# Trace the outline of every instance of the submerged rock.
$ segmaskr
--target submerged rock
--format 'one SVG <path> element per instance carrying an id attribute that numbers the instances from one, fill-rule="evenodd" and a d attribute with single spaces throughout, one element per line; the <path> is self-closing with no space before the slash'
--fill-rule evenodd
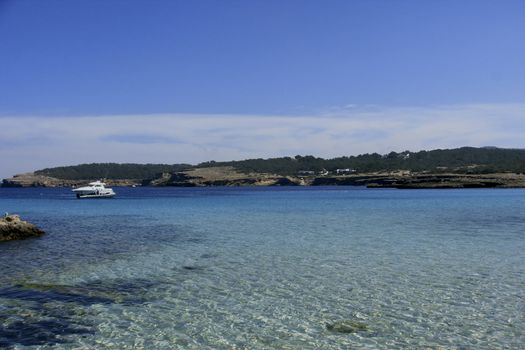
<path id="1" fill-rule="evenodd" d="M 34 225 L 26 221 L 21 220 L 18 215 L 6 215 L 0 219 L 0 241 L 4 241 L 24 239 L 34 237 L 42 236 L 45 232 Z"/>
<path id="2" fill-rule="evenodd" d="M 155 282 L 141 279 L 134 279 L 130 280 L 95 281 L 76 285 L 53 284 L 31 283 L 26 282 L 4 288 L 0 288 L 0 298 L 12 299 L 46 303 L 50 301 L 65 303 L 73 303 L 83 305 L 120 303 L 129 305 L 142 303 L 146 302 L 144 296 L 149 289 L 156 284 Z"/>
<path id="3" fill-rule="evenodd" d="M 349 320 L 340 320 L 332 323 L 326 324 L 326 328 L 331 331 L 335 332 L 344 333 L 353 333 L 361 331 L 368 331 L 368 327 L 365 323 Z"/>

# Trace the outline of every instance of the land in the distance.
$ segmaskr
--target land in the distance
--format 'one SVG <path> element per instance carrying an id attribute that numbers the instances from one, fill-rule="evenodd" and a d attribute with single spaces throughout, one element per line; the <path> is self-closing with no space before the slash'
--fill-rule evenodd
<path id="1" fill-rule="evenodd" d="M 16 175 L 2 182 L 3 187 L 71 187 L 81 185 L 94 180 L 103 179 L 111 186 L 175 186 L 184 187 L 207 186 L 300 186 L 343 185 L 402 188 L 472 188 L 495 187 L 525 187 L 525 149 L 504 149 L 492 147 L 478 148 L 464 147 L 456 149 L 411 152 L 407 151 L 399 153 L 394 152 L 384 155 L 375 153 L 329 159 L 324 159 L 311 156 L 303 156 L 223 162 L 210 161 L 196 165 L 182 164 L 132 164 L 100 163 L 42 169 L 31 173 Z"/>

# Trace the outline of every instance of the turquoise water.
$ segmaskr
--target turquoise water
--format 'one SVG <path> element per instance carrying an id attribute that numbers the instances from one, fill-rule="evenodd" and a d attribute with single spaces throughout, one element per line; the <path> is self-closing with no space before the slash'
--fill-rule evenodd
<path id="1" fill-rule="evenodd" d="M 339 187 L 327 188 L 200 188 L 196 189 L 158 188 L 117 188 L 118 197 L 112 200 L 76 200 L 67 189 L 0 189 L 0 210 L 16 213 L 42 227 L 48 234 L 41 238 L 0 244 L 0 348 L 29 349 L 92 349 L 449 349 L 519 349 L 525 347 L 525 190 L 390 190 Z M 341 321 L 363 325 L 346 333 L 335 332 L 326 325 Z"/>

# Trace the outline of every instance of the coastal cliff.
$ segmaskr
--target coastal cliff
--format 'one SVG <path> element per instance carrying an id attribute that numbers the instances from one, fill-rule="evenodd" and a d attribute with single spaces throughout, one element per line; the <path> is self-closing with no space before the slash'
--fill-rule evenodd
<path id="1" fill-rule="evenodd" d="M 143 181 L 143 186 L 163 186 L 186 187 L 223 186 L 265 186 L 300 185 L 302 180 L 292 177 L 258 173 L 243 173 L 230 166 L 223 166 L 221 167 L 209 167 L 197 168 L 182 172 L 170 173 L 162 173 L 156 178 Z"/>
<path id="2" fill-rule="evenodd" d="M 409 172 L 403 171 L 366 173 L 338 175 L 325 175 L 285 176 L 277 174 L 273 174 L 250 172 L 246 173 L 229 166 L 195 168 L 177 172 L 163 172 L 151 179 L 113 179 L 103 180 L 110 186 L 131 186 L 135 185 L 148 186 L 191 187 L 222 186 L 366 186 L 370 188 L 393 188 L 404 189 L 437 188 L 519 188 L 525 187 L 525 175 L 512 173 L 476 174 L 436 174 L 425 172 Z M 17 175 L 9 179 L 3 179 L 2 187 L 77 187 L 97 179 L 73 180 L 65 180 L 29 173 Z"/>
<path id="3" fill-rule="evenodd" d="M 1 187 L 78 187 L 84 185 L 89 182 L 100 179 L 85 179 L 77 180 L 63 179 L 37 174 L 32 172 L 30 173 L 26 173 L 14 175 L 13 177 L 2 180 Z M 140 179 L 110 179 L 105 181 L 108 186 L 125 186 L 140 185 L 142 180 Z"/>
<path id="4" fill-rule="evenodd" d="M 425 172 L 415 173 L 404 171 L 338 175 L 328 175 L 284 176 L 276 174 L 259 173 L 255 172 L 244 173 L 230 166 L 196 168 L 181 172 L 159 174 L 156 178 L 142 181 L 143 186 L 201 187 L 208 186 L 366 186 L 370 188 L 395 188 L 402 189 L 433 188 L 514 188 L 525 187 L 525 175 L 512 173 L 476 174 L 434 174 Z"/>
<path id="5" fill-rule="evenodd" d="M 0 219 L 0 241 L 18 240 L 27 238 L 38 237 L 44 234 L 44 231 L 43 231 L 34 225 L 26 221 L 20 219 L 19 215 L 6 215 Z"/>
<path id="6" fill-rule="evenodd" d="M 74 181 L 68 180 L 62 180 L 60 179 L 42 175 L 38 175 L 34 173 L 26 173 L 22 174 L 17 174 L 10 178 L 2 180 L 2 187 L 68 187 L 73 185 Z"/>
<path id="7" fill-rule="evenodd" d="M 525 188 L 525 175 L 521 174 L 507 173 L 496 173 L 494 174 L 477 174 L 473 175 L 469 174 L 412 174 L 408 176 L 390 176 L 382 177 L 372 180 L 367 183 L 367 187 L 372 188 L 382 188 L 413 189 L 433 189 L 464 188 Z"/>

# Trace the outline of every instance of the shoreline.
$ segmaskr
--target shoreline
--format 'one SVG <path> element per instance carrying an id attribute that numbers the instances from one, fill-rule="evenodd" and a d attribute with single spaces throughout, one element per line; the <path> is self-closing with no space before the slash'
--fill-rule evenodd
<path id="1" fill-rule="evenodd" d="M 514 173 L 473 174 L 411 173 L 402 171 L 386 173 L 369 173 L 346 175 L 336 175 L 286 176 L 275 174 L 253 173 L 241 173 L 230 167 L 217 167 L 215 168 L 202 168 L 181 172 L 159 174 L 155 179 L 104 179 L 108 186 L 125 187 L 137 186 L 152 187 L 216 187 L 220 186 L 233 187 L 252 186 L 256 187 L 277 186 L 364 186 L 371 188 L 422 189 L 490 188 L 525 188 L 525 175 Z M 4 179 L 0 187 L 61 187 L 68 188 L 77 187 L 98 179 L 90 179 L 74 180 L 60 179 L 27 173 L 28 174 L 20 174 L 8 179 Z"/>

